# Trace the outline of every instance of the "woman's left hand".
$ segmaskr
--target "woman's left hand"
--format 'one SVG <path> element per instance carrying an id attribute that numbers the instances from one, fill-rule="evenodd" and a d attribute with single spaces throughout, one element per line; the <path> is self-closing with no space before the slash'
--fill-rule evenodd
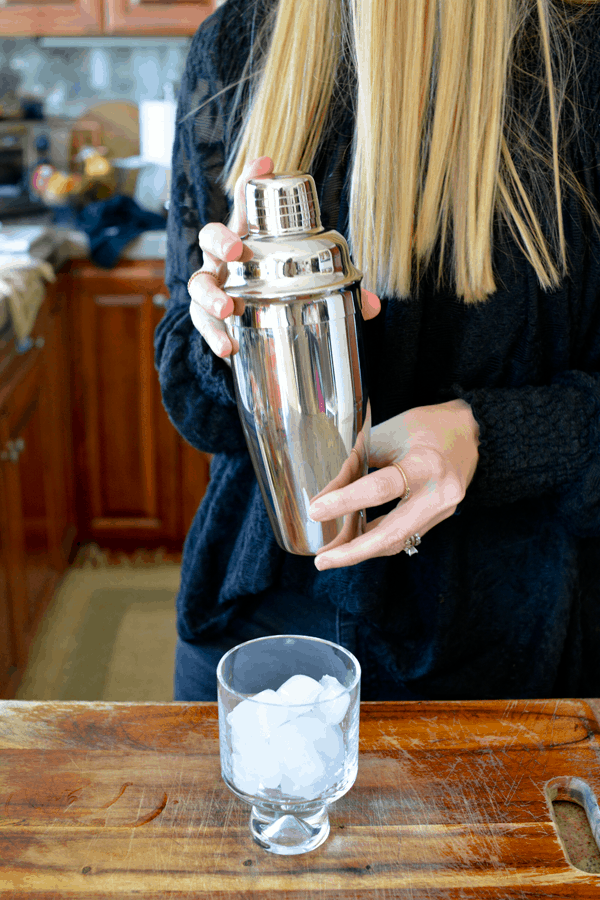
<path id="1" fill-rule="evenodd" d="M 320 570 L 350 566 L 371 558 L 394 555 L 404 550 L 407 539 L 417 533 L 421 538 L 434 526 L 452 515 L 463 498 L 475 472 L 478 459 L 478 426 L 467 403 L 458 399 L 441 404 L 411 409 L 373 428 L 370 439 L 369 466 L 379 469 L 342 488 L 323 495 L 311 504 L 309 514 L 316 521 L 330 520 L 354 511 L 378 506 L 404 496 L 406 488 L 402 473 L 392 464 L 399 463 L 406 476 L 410 496 L 398 504 L 393 511 L 367 524 L 363 535 L 329 550 L 325 548 L 317 553 L 315 565 Z"/>

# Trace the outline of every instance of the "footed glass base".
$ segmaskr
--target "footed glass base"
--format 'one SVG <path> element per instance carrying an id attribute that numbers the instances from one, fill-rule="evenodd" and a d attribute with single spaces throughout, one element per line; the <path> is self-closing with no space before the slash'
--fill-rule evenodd
<path id="1" fill-rule="evenodd" d="M 323 806 L 315 812 L 304 816 L 287 812 L 270 810 L 253 805 L 250 817 L 250 828 L 254 841 L 267 851 L 282 855 L 296 855 L 311 851 L 326 841 L 330 831 L 327 807 Z"/>

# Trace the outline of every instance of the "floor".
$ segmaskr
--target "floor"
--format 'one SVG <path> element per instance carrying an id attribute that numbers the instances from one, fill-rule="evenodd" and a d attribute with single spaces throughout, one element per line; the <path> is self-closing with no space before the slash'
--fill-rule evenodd
<path id="1" fill-rule="evenodd" d="M 42 624 L 31 651 L 30 662 L 15 698 L 23 700 L 144 701 L 164 702 L 173 700 L 172 685 L 176 637 L 175 618 L 175 598 L 179 583 L 180 567 L 175 558 L 143 552 L 129 556 L 102 551 L 94 545 L 88 545 L 80 554 L 64 578 Z"/>

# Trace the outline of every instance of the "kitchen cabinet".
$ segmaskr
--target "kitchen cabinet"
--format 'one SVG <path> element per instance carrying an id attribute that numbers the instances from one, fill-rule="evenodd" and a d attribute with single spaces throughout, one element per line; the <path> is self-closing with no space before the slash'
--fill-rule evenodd
<path id="1" fill-rule="evenodd" d="M 29 647 L 41 618 L 67 565 L 75 532 L 70 448 L 68 366 L 65 350 L 65 281 L 60 277 L 56 284 L 50 286 L 33 331 L 30 349 L 21 354 L 8 350 L 0 358 L 0 696 L 13 696 L 27 662 Z"/>
<path id="2" fill-rule="evenodd" d="M 215 10 L 217 0 L 61 0 L 37 0 L 33 3 L 20 0 L 0 0 L 0 32 L 5 36 L 93 35 L 112 34 L 163 35 L 193 35 L 203 20 Z"/>
<path id="3" fill-rule="evenodd" d="M 106 33 L 121 34 L 133 33 L 141 35 L 193 35 L 203 20 L 214 11 L 216 5 L 214 0 L 106 0 L 106 14 L 104 29 Z"/>
<path id="4" fill-rule="evenodd" d="M 113 270 L 100 269 L 88 261 L 81 260 L 70 263 L 72 346 L 73 422 L 79 541 L 92 540 L 103 546 L 122 549 L 159 546 L 180 550 L 190 523 L 205 490 L 208 479 L 208 458 L 190 447 L 181 439 L 162 406 L 158 377 L 154 365 L 153 335 L 167 300 L 163 261 L 122 260 Z"/>
<path id="5" fill-rule="evenodd" d="M 104 0 L 63 0 L 59 3 L 54 0 L 36 0 L 36 2 L 21 2 L 21 0 L 4 0 L 0 4 L 0 31 L 4 37 L 17 36 L 74 35 L 97 35 L 102 33 Z"/>

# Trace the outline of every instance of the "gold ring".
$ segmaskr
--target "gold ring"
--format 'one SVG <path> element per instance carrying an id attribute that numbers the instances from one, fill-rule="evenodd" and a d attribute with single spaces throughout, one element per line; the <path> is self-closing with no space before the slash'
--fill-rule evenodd
<path id="1" fill-rule="evenodd" d="M 404 481 L 404 486 L 405 490 L 400 499 L 403 501 L 407 500 L 410 497 L 411 491 L 408 485 L 408 481 L 406 475 L 404 471 L 398 462 L 395 462 L 391 464 L 398 469 L 402 476 Z"/>
<path id="2" fill-rule="evenodd" d="M 199 270 L 195 271 L 190 277 L 188 281 L 187 286 L 188 294 L 190 291 L 190 286 L 194 278 L 200 274 L 213 274 L 202 269 Z"/>

